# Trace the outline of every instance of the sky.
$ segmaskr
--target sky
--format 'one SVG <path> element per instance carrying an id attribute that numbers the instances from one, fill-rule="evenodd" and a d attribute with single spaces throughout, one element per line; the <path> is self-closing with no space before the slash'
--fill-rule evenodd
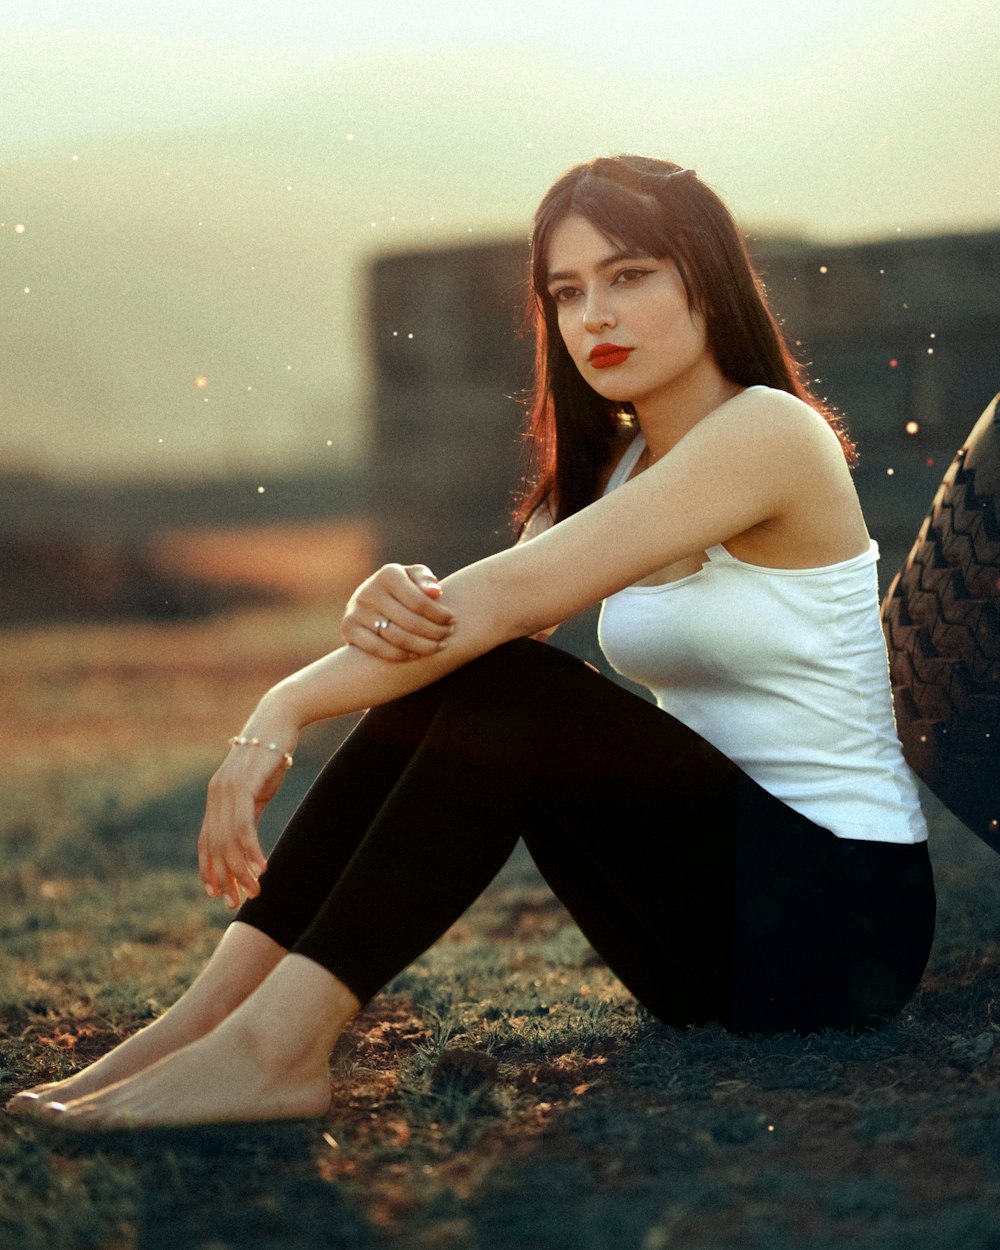
<path id="1" fill-rule="evenodd" d="M 993 0 L 796 0 L 658 0 L 419 3 L 390 0 L 260 3 L 256 0 L 0 2 L 0 309 L 6 345 L 0 379 L 0 464 L 73 477 L 175 477 L 353 463 L 364 453 L 371 383 L 365 305 L 367 269 L 378 254 L 497 238 L 525 239 L 534 206 L 563 168 L 596 154 L 628 150 L 663 156 L 698 169 L 751 232 L 794 234 L 823 242 L 1000 228 L 999 74 L 1000 8 Z"/>

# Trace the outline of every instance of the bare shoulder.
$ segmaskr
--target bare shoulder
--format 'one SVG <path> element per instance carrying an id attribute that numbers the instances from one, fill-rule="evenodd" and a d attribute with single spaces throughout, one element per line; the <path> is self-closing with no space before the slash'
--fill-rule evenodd
<path id="1" fill-rule="evenodd" d="M 847 464 L 839 438 L 826 419 L 809 404 L 788 392 L 764 386 L 754 386 L 717 408 L 706 420 L 718 424 L 718 432 L 737 441 L 744 452 L 751 447 L 759 454 L 776 458 L 788 468 L 808 464 L 814 468 L 825 462 L 831 468 L 847 472 Z"/>
<path id="2" fill-rule="evenodd" d="M 776 390 L 774 386 L 752 386 L 716 409 L 716 414 L 723 412 L 765 418 L 783 430 L 828 431 L 833 434 L 828 423 L 813 406 L 786 391 Z"/>
<path id="3" fill-rule="evenodd" d="M 814 407 L 794 395 L 782 390 L 765 386 L 755 386 L 744 391 L 716 411 L 730 409 L 735 413 L 746 414 L 749 419 L 763 418 L 766 428 L 772 428 L 784 434 L 793 433 L 802 438 L 818 437 L 824 440 L 831 438 L 839 447 L 839 440 L 827 421 Z"/>

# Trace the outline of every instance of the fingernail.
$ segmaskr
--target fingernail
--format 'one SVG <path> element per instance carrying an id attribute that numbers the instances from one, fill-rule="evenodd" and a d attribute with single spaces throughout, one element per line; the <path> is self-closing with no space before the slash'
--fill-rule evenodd
<path id="1" fill-rule="evenodd" d="M 205 886 L 205 890 L 208 897 L 213 898 L 216 896 L 216 891 L 214 887 L 210 885 L 206 884 Z"/>

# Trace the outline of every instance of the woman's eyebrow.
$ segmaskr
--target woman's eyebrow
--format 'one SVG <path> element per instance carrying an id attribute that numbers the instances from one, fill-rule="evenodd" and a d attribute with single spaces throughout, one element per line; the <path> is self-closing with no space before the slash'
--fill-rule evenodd
<path id="1" fill-rule="evenodd" d="M 648 254 L 635 249 L 622 249 L 606 256 L 597 262 L 595 266 L 597 270 L 604 270 L 612 267 L 623 260 L 636 259 L 649 259 Z M 568 280 L 579 276 L 578 271 L 572 270 L 549 271 L 546 279 L 547 285 L 555 282 Z"/>

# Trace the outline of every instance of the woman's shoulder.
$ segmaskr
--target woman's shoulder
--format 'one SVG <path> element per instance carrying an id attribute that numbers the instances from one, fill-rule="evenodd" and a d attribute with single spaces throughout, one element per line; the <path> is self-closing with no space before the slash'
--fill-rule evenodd
<path id="1" fill-rule="evenodd" d="M 804 400 L 785 390 L 763 384 L 755 384 L 745 388 L 729 402 L 733 404 L 739 403 L 741 407 L 767 408 L 789 414 L 797 414 L 801 417 L 810 415 L 822 421 L 823 419 L 816 409 Z"/>
<path id="2" fill-rule="evenodd" d="M 808 402 L 784 390 L 764 385 L 755 385 L 747 388 L 716 410 L 716 414 L 726 416 L 737 425 L 752 424 L 755 438 L 787 453 L 797 450 L 825 455 L 835 454 L 839 462 L 844 460 L 841 443 L 826 417 Z"/>

